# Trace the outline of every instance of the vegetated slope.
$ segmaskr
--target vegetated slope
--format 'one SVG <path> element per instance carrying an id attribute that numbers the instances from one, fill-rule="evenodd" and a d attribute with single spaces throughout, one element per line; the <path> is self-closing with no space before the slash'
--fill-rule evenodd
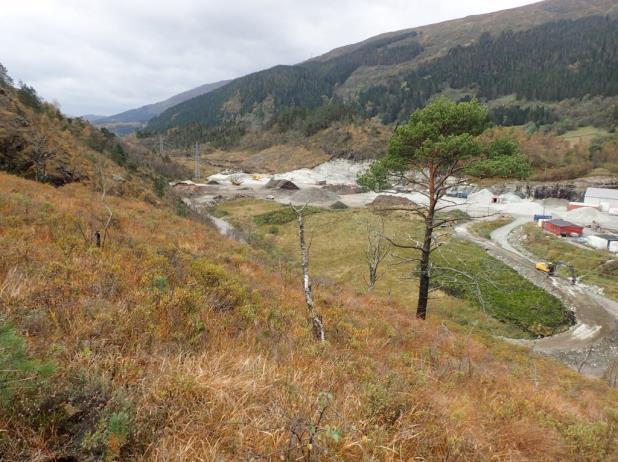
<path id="1" fill-rule="evenodd" d="M 213 229 L 140 201 L 110 197 L 107 203 L 115 217 L 106 246 L 93 247 L 80 236 L 78 222 L 103 211 L 91 201 L 88 187 L 77 183 L 57 188 L 0 173 L 0 308 L 0 379 L 3 385 L 0 395 L 0 457 L 4 460 L 245 460 L 249 459 L 318 460 L 446 460 L 616 460 L 617 391 L 598 381 L 588 380 L 553 361 L 532 357 L 522 349 L 466 331 L 448 329 L 437 320 L 417 321 L 408 309 L 376 296 L 356 296 L 344 289 L 320 285 L 315 298 L 327 326 L 327 343 L 318 346 L 310 335 L 298 272 L 289 267 L 273 274 L 265 264 L 265 255 L 220 237 Z"/>
<path id="2" fill-rule="evenodd" d="M 341 97 L 363 117 L 379 116 L 387 122 L 405 119 L 411 111 L 425 104 L 430 97 L 452 87 L 486 99 L 512 94 L 522 99 L 555 100 L 579 98 L 585 94 L 613 96 L 618 92 L 614 79 L 607 77 L 615 75 L 618 58 L 616 52 L 618 24 L 614 18 L 618 13 L 615 2 L 607 0 L 562 2 L 557 0 L 543 2 L 511 10 L 382 35 L 349 47 L 344 47 L 293 67 L 281 66 L 235 80 L 226 87 L 190 100 L 163 113 L 149 123 L 148 130 L 163 130 L 196 122 L 207 127 L 246 120 L 269 121 L 272 115 L 300 106 L 311 110 L 329 99 Z M 272 86 L 254 84 L 264 76 L 277 81 L 276 95 Z M 307 76 L 312 80 L 313 86 L 302 85 Z"/>
<path id="3" fill-rule="evenodd" d="M 399 120 L 415 109 L 425 104 L 432 96 L 446 88 L 471 89 L 471 93 L 486 100 L 492 100 L 504 95 L 515 94 L 521 99 L 547 101 L 555 101 L 592 95 L 614 96 L 618 94 L 618 82 L 614 77 L 618 72 L 618 21 L 598 16 L 575 20 L 566 20 L 548 23 L 526 31 L 516 32 L 505 32 L 495 37 L 486 32 L 472 45 L 454 47 L 445 56 L 434 60 L 403 76 L 403 81 L 394 78 L 389 84 L 372 87 L 360 94 L 359 102 L 367 111 L 369 115 L 386 114 L 386 121 Z"/>
<path id="4" fill-rule="evenodd" d="M 330 94 L 330 87 L 315 70 L 297 66 L 276 66 L 276 67 L 237 79 L 220 89 L 185 102 L 167 110 L 149 122 L 148 129 L 163 129 L 198 122 L 208 128 L 226 122 L 236 122 L 240 117 L 255 111 L 262 117 L 268 112 L 272 113 L 277 109 L 296 106 L 314 109 L 322 103 L 322 95 Z"/>
<path id="5" fill-rule="evenodd" d="M 161 195 L 166 184 L 163 178 L 186 175 L 185 170 L 168 159 L 162 158 L 142 148 L 119 139 L 106 129 L 100 129 L 81 119 L 67 117 L 52 105 L 41 100 L 33 88 L 22 84 L 20 88 L 13 87 L 10 77 L 0 78 L 0 169 L 42 182 L 60 186 L 75 182 L 88 184 L 101 191 L 112 194 L 148 197 L 152 198 L 153 189 Z"/>
<path id="6" fill-rule="evenodd" d="M 126 159 L 126 154 L 121 145 L 115 142 L 113 135 L 109 136 L 81 119 L 72 119 L 66 117 L 52 105 L 42 102 L 38 97 L 34 89 L 25 86 L 19 90 L 8 86 L 0 87 L 0 168 L 26 177 L 53 184 L 57 186 L 79 181 L 90 182 L 94 181 L 98 169 L 109 169 L 113 163 L 110 159 L 115 157 L 119 162 Z M 117 172 L 124 171 L 123 167 L 117 166 Z"/>
<path id="7" fill-rule="evenodd" d="M 534 285 L 502 263 L 489 256 L 477 246 L 449 236 L 441 238 L 440 251 L 432 255 L 432 264 L 437 268 L 451 268 L 459 277 L 452 277 L 452 273 L 436 270 L 432 285 L 436 290 L 430 302 L 429 312 L 434 316 L 466 326 L 474 325 L 476 330 L 506 337 L 531 338 L 552 335 L 565 330 L 571 325 L 570 314 L 559 300 Z M 311 269 L 316 278 L 363 292 L 367 289 L 367 267 L 366 258 L 368 229 L 383 229 L 386 236 L 405 237 L 417 240 L 422 238 L 422 225 L 417 216 L 401 211 L 390 211 L 376 206 L 366 209 L 324 210 L 319 214 L 307 216 L 306 228 L 314 233 L 311 246 Z M 230 222 L 250 236 L 249 241 L 261 245 L 265 249 L 280 252 L 297 262 L 298 235 L 294 214 L 289 208 L 272 202 L 247 199 L 239 199 L 219 204 L 213 213 L 223 213 Z M 409 249 L 398 249 L 383 262 L 378 281 L 373 292 L 413 308 L 418 299 L 417 285 L 410 274 L 413 263 L 419 259 L 418 251 Z M 471 283 L 466 274 L 473 276 L 475 282 Z"/>

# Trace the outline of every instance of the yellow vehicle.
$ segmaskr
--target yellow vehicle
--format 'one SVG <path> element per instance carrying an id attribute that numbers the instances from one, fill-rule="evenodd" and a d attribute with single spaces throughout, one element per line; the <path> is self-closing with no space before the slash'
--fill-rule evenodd
<path id="1" fill-rule="evenodd" d="M 567 262 L 558 261 L 556 262 L 539 262 L 535 264 L 535 268 L 540 271 L 547 273 L 548 276 L 554 276 L 558 267 L 563 266 L 569 270 L 571 277 L 571 283 L 576 285 L 577 279 L 577 274 L 575 268 L 571 264 Z"/>

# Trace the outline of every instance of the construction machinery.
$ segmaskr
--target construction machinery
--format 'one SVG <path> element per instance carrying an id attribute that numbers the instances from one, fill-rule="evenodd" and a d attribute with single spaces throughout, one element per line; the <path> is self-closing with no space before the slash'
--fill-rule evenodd
<path id="1" fill-rule="evenodd" d="M 540 271 L 547 273 L 548 276 L 555 276 L 556 272 L 559 267 L 564 267 L 568 269 L 571 276 L 571 280 L 572 284 L 576 284 L 577 280 L 577 274 L 575 269 L 572 264 L 567 262 L 557 261 L 555 262 L 540 262 L 536 263 L 535 268 Z"/>

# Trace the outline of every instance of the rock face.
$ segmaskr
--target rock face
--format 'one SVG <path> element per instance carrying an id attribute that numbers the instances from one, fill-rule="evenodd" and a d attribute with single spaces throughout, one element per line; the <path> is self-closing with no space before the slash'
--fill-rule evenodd
<path id="1" fill-rule="evenodd" d="M 520 196 L 538 199 L 545 199 L 550 198 L 561 199 L 569 201 L 583 201 L 585 192 L 588 187 L 597 187 L 614 189 L 618 189 L 618 178 L 614 177 L 587 177 L 569 180 L 546 182 L 512 182 L 494 185 L 491 189 L 495 194 L 500 195 L 508 193 L 514 193 Z"/>
<path id="2" fill-rule="evenodd" d="M 613 189 L 618 189 L 618 178 L 612 177 L 590 177 L 588 178 L 581 178 L 566 182 L 561 182 L 549 183 L 532 186 L 532 196 L 536 199 L 552 198 L 565 199 L 571 201 L 583 201 L 586 189 L 590 187 L 597 187 Z"/>

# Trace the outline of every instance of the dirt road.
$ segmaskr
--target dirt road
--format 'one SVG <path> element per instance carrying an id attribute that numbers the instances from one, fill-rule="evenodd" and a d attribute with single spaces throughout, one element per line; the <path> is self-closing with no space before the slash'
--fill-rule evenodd
<path id="1" fill-rule="evenodd" d="M 482 247 L 491 255 L 509 266 L 531 282 L 560 299 L 576 315 L 576 324 L 566 332 L 532 341 L 526 340 L 514 340 L 518 344 L 530 346 L 534 351 L 554 356 L 585 373 L 595 376 L 601 376 L 611 362 L 618 358 L 618 303 L 601 296 L 586 286 L 572 285 L 568 280 L 558 277 L 550 277 L 534 268 L 536 260 L 509 242 L 508 237 L 513 230 L 529 221 L 527 218 L 519 218 L 491 233 L 491 241 L 470 233 L 467 223 L 456 228 L 456 234 Z"/>

